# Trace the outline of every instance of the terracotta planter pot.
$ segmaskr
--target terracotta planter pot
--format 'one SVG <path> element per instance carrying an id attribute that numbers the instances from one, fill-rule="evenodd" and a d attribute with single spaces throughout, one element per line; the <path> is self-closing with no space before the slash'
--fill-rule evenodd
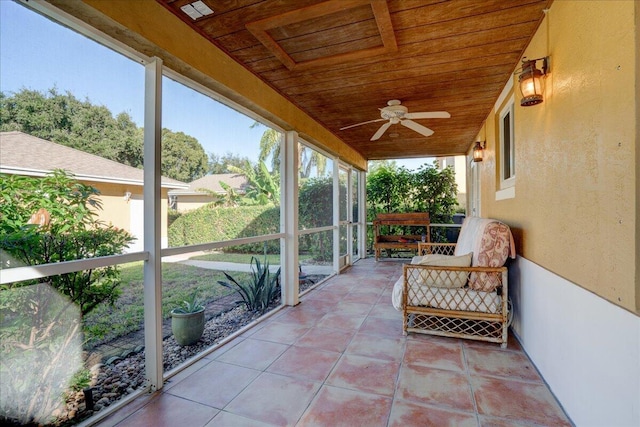
<path id="1" fill-rule="evenodd" d="M 184 346 L 192 345 L 199 340 L 203 333 L 205 320 L 204 315 L 204 307 L 202 310 L 192 313 L 176 313 L 175 310 L 171 310 L 172 320 L 171 324 L 173 334 L 176 341 L 179 345 Z"/>

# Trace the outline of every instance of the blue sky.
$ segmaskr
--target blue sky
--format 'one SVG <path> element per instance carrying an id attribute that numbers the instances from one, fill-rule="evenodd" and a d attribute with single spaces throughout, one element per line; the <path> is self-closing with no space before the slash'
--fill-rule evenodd
<path id="1" fill-rule="evenodd" d="M 39 15 L 18 4 L 5 0 L 0 0 L 0 91 L 8 94 L 19 91 L 23 88 L 44 92 L 54 87 L 61 93 L 70 92 L 81 100 L 87 99 L 94 104 L 106 106 L 114 115 L 126 111 L 138 126 L 143 125 L 144 79 L 144 70 L 143 66 Z M 163 85 L 163 127 L 176 131 L 181 131 L 198 139 L 207 153 L 214 152 L 220 155 L 231 152 L 256 160 L 258 143 L 265 128 L 261 126 L 250 130 L 253 120 L 194 91 L 165 78 Z M 425 159 L 397 162 L 411 169 L 417 168 Z"/>

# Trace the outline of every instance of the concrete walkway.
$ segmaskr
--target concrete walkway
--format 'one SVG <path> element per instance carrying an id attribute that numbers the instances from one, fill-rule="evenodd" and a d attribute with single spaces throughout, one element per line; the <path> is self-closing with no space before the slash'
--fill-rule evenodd
<path id="1" fill-rule="evenodd" d="M 205 269 L 210 269 L 223 271 L 246 272 L 251 272 L 251 264 L 216 261 L 212 261 L 192 260 L 188 259 L 179 261 L 178 262 L 182 264 L 193 266 Z M 333 269 L 332 266 L 320 265 L 301 265 L 302 271 L 304 274 L 311 275 L 329 275 L 333 273 Z M 270 265 L 270 272 L 276 272 L 280 266 L 277 265 Z"/>
<path id="2" fill-rule="evenodd" d="M 223 271 L 246 272 L 251 272 L 251 264 L 245 263 L 240 263 L 217 261 L 191 260 L 190 258 L 208 253 L 201 251 L 165 257 L 163 257 L 163 262 L 179 263 L 206 269 L 210 269 Z M 333 274 L 333 267 L 330 265 L 311 265 L 301 264 L 301 269 L 304 274 L 309 275 L 329 275 Z M 270 272 L 276 272 L 279 267 L 278 265 L 270 265 Z"/>

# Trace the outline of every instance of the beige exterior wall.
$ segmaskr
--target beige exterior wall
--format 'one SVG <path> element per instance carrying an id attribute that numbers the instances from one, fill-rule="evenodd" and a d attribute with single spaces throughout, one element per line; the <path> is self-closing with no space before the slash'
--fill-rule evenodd
<path id="1" fill-rule="evenodd" d="M 325 150 L 338 156 L 344 161 L 362 170 L 366 170 L 367 164 L 361 154 L 345 144 L 333 134 L 285 98 L 190 28 L 155 0 L 139 0 L 128 2 L 126 7 L 119 1 L 85 0 L 51 0 L 51 3 L 63 10 L 71 11 L 93 26 L 147 55 L 160 57 L 166 66 L 258 113 L 280 126 L 285 130 L 296 130 L 304 140 L 317 144 Z M 113 19 L 109 21 L 94 11 L 96 10 Z M 133 29 L 137 34 L 132 34 L 127 28 Z M 172 29 L 169 33 L 166 28 Z"/>
<path id="2" fill-rule="evenodd" d="M 177 210 L 180 212 L 185 212 L 193 210 L 199 208 L 208 204 L 212 202 L 213 200 L 212 196 L 204 195 L 178 195 L 177 198 Z"/>
<path id="3" fill-rule="evenodd" d="M 99 219 L 104 222 L 131 232 L 132 223 L 130 203 L 133 202 L 125 200 L 124 196 L 126 192 L 131 192 L 131 199 L 143 200 L 143 187 L 134 185 L 106 183 L 87 181 L 82 182 L 98 189 L 101 193 L 99 197 L 102 203 L 102 210 L 97 211 Z M 161 237 L 165 240 L 168 236 L 168 189 L 162 187 L 161 192 Z"/>
<path id="4" fill-rule="evenodd" d="M 640 312 L 639 242 L 639 179 L 638 128 L 640 67 L 638 57 L 640 50 L 638 31 L 640 3 L 629 1 L 556 1 L 523 55 L 535 59 L 550 54 L 550 72 L 546 79 L 544 102 L 536 106 L 520 107 L 520 92 L 515 88 L 515 196 L 502 200 L 496 200 L 499 182 L 499 151 L 497 147 L 498 121 L 494 109 L 477 137 L 488 142 L 485 159 L 481 166 L 481 211 L 483 216 L 501 219 L 512 226 L 520 255 L 557 275 L 633 312 Z"/>

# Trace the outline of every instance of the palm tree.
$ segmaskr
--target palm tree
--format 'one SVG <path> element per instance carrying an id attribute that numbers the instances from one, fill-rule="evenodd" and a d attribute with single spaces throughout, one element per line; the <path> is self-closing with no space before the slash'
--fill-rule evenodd
<path id="1" fill-rule="evenodd" d="M 300 178 L 308 178 L 311 174 L 314 165 L 319 175 L 322 176 L 326 173 L 327 158 L 316 151 L 298 143 L 298 161 L 300 174 Z M 262 135 L 260 142 L 260 148 L 259 161 L 264 162 L 271 154 L 272 158 L 271 163 L 273 171 L 278 171 L 280 167 L 280 154 L 282 138 L 282 134 L 271 128 L 267 128 Z M 262 124 L 256 121 L 249 127 L 253 128 Z"/>

